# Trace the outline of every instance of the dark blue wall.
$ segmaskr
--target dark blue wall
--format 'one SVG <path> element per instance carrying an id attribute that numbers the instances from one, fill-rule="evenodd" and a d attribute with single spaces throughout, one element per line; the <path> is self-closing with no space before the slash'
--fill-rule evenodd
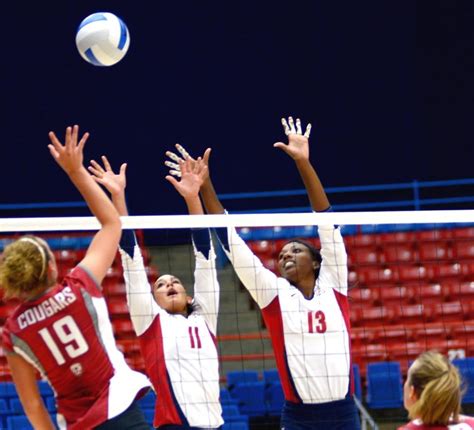
<path id="1" fill-rule="evenodd" d="M 129 162 L 129 199 L 134 214 L 184 213 L 184 205 L 165 179 L 164 152 L 178 141 L 198 155 L 208 146 L 213 147 L 212 170 L 218 192 L 256 191 L 297 188 L 302 186 L 290 160 L 271 145 L 284 137 L 279 122 L 280 116 L 292 114 L 313 123 L 312 158 L 326 186 L 472 177 L 473 143 L 473 7 L 471 1 L 412 0 L 264 1 L 161 1 L 125 0 L 97 1 L 83 0 L 55 2 L 4 2 L 2 16 L 1 96 L 3 203 L 79 200 L 79 196 L 47 153 L 47 132 L 51 129 L 61 132 L 67 124 L 78 123 L 92 134 L 85 153 L 89 159 L 106 153 L 114 163 Z M 95 11 L 111 11 L 125 19 L 131 34 L 131 48 L 123 61 L 112 68 L 95 68 L 82 60 L 74 47 L 75 31 L 82 18 Z"/>

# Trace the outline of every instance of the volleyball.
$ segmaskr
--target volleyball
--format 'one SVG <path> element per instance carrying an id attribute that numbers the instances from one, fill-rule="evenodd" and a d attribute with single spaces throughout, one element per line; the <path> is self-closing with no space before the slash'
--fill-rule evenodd
<path id="1" fill-rule="evenodd" d="M 106 12 L 101 12 L 92 14 L 85 18 L 79 26 L 76 36 L 76 45 L 82 58 L 91 64 L 98 66 L 110 66 L 115 64 L 121 60 L 125 55 L 129 47 L 130 42 L 130 38 L 128 29 L 124 22 L 114 14 Z"/>

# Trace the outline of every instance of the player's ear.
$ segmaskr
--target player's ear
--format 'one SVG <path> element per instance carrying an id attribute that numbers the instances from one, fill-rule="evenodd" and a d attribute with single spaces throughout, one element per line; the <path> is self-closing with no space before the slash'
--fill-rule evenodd
<path id="1" fill-rule="evenodd" d="M 193 299 L 191 296 L 186 296 L 186 301 L 188 305 L 192 305 Z"/>

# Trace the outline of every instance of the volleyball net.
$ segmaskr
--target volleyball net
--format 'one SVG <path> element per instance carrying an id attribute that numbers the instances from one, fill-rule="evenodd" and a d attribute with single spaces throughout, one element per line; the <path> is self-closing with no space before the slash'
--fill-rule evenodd
<path id="1" fill-rule="evenodd" d="M 474 210 L 443 211 L 271 214 L 184 216 L 132 216 L 123 218 L 123 228 L 136 230 L 144 259 L 146 275 L 152 285 L 160 274 L 173 274 L 179 278 L 192 297 L 193 291 L 195 262 L 189 229 L 234 227 L 250 249 L 270 271 L 278 274 L 277 259 L 282 246 L 291 238 L 300 238 L 320 248 L 316 225 L 340 225 L 347 256 L 351 350 L 356 396 L 371 409 L 402 408 L 402 379 L 412 361 L 423 351 L 435 349 L 447 355 L 464 369 L 463 364 L 474 358 Z M 239 373 L 245 372 L 244 381 L 253 380 L 262 384 L 261 397 L 255 390 L 252 399 L 237 399 L 241 414 L 256 417 L 278 416 L 283 400 L 272 343 L 260 309 L 243 286 L 214 234 L 214 246 L 217 256 L 216 263 L 220 292 L 217 332 L 222 402 L 234 402 Z M 35 234 L 47 240 L 56 257 L 61 277 L 82 259 L 98 224 L 93 217 L 68 218 L 13 218 L 0 220 L 0 245 L 2 249 L 11 241 L 26 233 Z M 132 367 L 144 371 L 145 365 L 127 304 L 122 262 L 118 253 L 115 261 L 103 283 L 103 289 L 118 344 Z M 379 363 L 395 363 L 385 377 L 375 384 L 370 381 Z M 14 303 L 2 302 L 0 306 L 0 326 L 14 307 Z M 3 350 L 0 356 L 1 375 L 4 380 L 9 380 L 9 372 Z M 474 377 L 464 397 L 465 404 L 474 403 Z M 464 372 L 465 379 L 471 378 L 474 373 L 474 364 Z"/>

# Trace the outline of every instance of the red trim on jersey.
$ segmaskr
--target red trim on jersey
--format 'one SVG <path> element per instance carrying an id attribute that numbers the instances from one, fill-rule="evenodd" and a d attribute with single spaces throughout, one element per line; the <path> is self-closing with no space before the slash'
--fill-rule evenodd
<path id="1" fill-rule="evenodd" d="M 162 332 L 160 319 L 160 315 L 157 315 L 149 327 L 139 338 L 141 348 L 147 372 L 150 379 L 157 394 L 157 399 L 155 405 L 155 412 L 153 426 L 158 427 L 169 424 L 174 425 L 183 425 L 183 421 L 179 410 L 175 400 L 166 367 L 166 363 L 164 353 Z"/>
<path id="2" fill-rule="evenodd" d="M 192 327 L 190 326 L 189 325 L 188 330 L 190 340 L 191 348 L 194 349 L 195 347 L 194 337 L 192 331 Z"/>
<path id="3" fill-rule="evenodd" d="M 349 305 L 347 296 L 342 294 L 335 289 L 333 289 L 335 296 L 337 302 L 339 306 L 345 322 L 346 328 L 348 333 L 349 345 L 350 367 L 350 394 L 354 396 L 355 387 L 353 371 L 352 366 L 351 339 L 351 331 L 350 318 Z"/>
<path id="4" fill-rule="evenodd" d="M 199 327 L 194 327 L 195 334 L 197 341 L 197 347 L 199 350 L 202 346 L 201 341 L 199 335 Z"/>
<path id="5" fill-rule="evenodd" d="M 269 305 L 262 309 L 262 314 L 270 334 L 275 356 L 277 366 L 284 394 L 286 400 L 296 403 L 301 403 L 301 399 L 297 393 L 289 370 L 286 358 L 286 352 L 284 340 L 284 335 L 283 324 L 280 305 L 278 296 L 276 296 Z"/>

